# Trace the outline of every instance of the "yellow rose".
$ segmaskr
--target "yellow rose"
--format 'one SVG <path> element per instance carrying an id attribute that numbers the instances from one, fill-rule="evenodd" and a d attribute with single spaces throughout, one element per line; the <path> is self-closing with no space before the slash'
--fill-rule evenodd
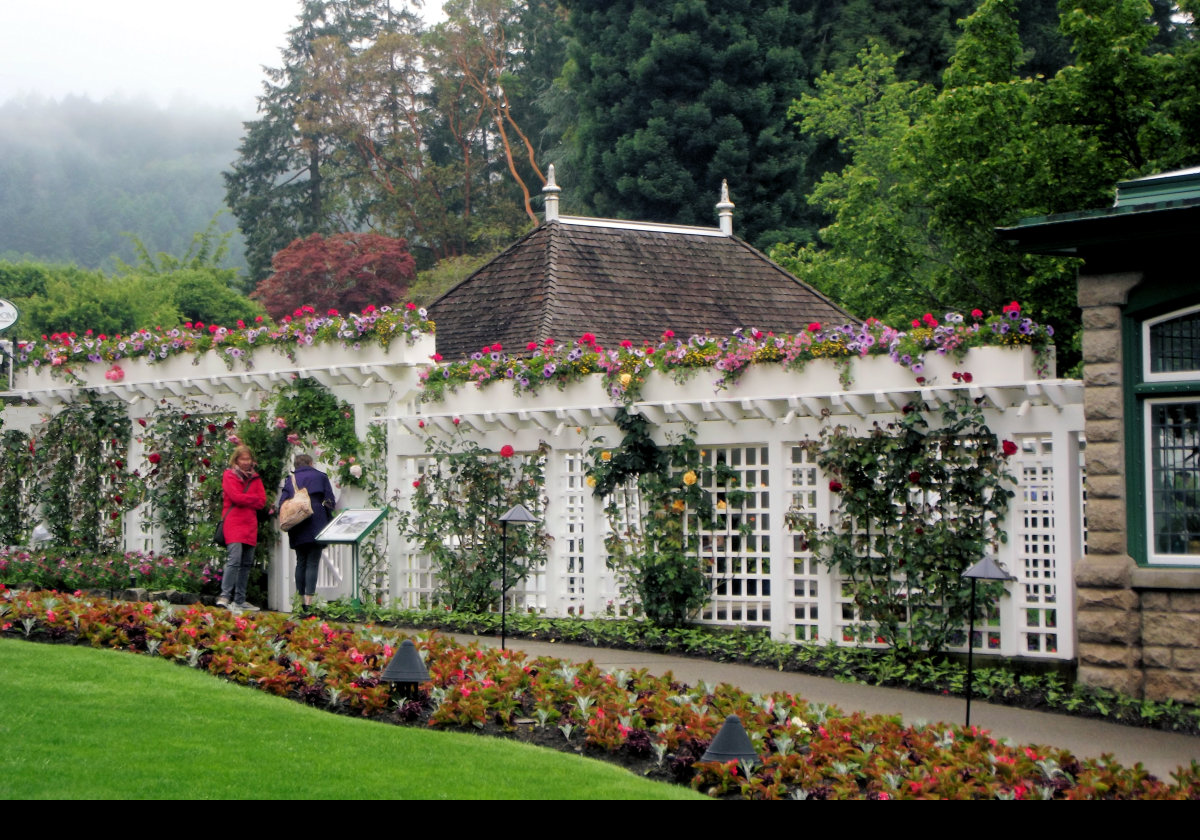
<path id="1" fill-rule="evenodd" d="M 632 375 L 628 373 L 622 373 L 619 378 L 620 384 L 624 387 L 628 387 L 632 380 Z"/>
<path id="2" fill-rule="evenodd" d="M 683 475 L 683 483 L 689 487 L 697 483 L 697 474 L 693 471 L 690 470 Z"/>
<path id="3" fill-rule="evenodd" d="M 586 483 L 588 487 L 595 487 L 596 484 L 596 480 L 594 476 L 588 475 L 586 478 Z"/>
<path id="4" fill-rule="evenodd" d="M 718 510 L 724 510 L 728 507 L 724 500 L 719 500 L 716 506 Z"/>
<path id="5" fill-rule="evenodd" d="M 600 456 L 601 461 L 606 462 L 610 461 L 612 456 L 611 451 L 603 451 Z"/>
<path id="6" fill-rule="evenodd" d="M 685 511 L 686 505 L 684 501 L 678 499 L 674 501 L 672 506 L 675 511 L 680 512 Z"/>

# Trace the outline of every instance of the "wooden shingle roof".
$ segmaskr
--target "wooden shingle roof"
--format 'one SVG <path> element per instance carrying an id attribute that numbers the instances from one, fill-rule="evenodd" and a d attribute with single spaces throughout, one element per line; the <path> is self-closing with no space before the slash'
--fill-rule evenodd
<path id="1" fill-rule="evenodd" d="M 741 327 L 790 332 L 802 331 L 810 322 L 841 324 L 857 320 L 741 240 L 716 229 L 561 216 L 540 226 L 432 303 L 429 316 L 436 321 L 437 351 L 450 361 L 499 342 L 507 352 L 521 352 L 530 341 L 572 341 L 589 332 L 605 347 L 615 346 L 620 340 L 657 341 L 668 328 L 681 337 L 698 334 L 726 335 Z"/>

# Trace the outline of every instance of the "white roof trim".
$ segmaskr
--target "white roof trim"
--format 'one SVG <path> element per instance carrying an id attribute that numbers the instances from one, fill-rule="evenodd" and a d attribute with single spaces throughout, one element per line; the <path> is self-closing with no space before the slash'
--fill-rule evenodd
<path id="1" fill-rule="evenodd" d="M 719 228 L 620 220 L 566 216 L 559 216 L 556 221 L 560 223 L 580 226 L 635 230 L 664 233 L 719 237 L 727 237 Z"/>

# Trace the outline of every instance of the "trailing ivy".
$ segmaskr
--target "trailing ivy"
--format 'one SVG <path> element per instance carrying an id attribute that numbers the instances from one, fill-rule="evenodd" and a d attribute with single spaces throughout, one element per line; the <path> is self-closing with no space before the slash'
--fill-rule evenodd
<path id="1" fill-rule="evenodd" d="M 37 499 L 33 489 L 35 470 L 33 455 L 33 441 L 27 433 L 17 430 L 8 430 L 0 434 L 0 545 L 18 545 L 27 543 L 34 523 L 34 516 Z"/>

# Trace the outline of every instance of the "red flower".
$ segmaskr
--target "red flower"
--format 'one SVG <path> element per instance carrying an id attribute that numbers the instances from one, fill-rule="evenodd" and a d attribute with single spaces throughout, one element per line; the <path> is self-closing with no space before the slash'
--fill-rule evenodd
<path id="1" fill-rule="evenodd" d="M 119 512 L 115 511 L 114 511 L 110 513 L 110 519 L 113 520 L 117 520 L 119 517 Z"/>
<path id="2" fill-rule="evenodd" d="M 207 429 L 210 434 L 217 432 L 217 428 L 215 424 L 211 423 L 207 425 Z"/>
<path id="3" fill-rule="evenodd" d="M 918 319 L 914 319 L 911 323 L 913 328 L 918 328 L 922 325 Z"/>
<path id="4" fill-rule="evenodd" d="M 1010 440 L 1006 440 L 1002 442 L 1002 447 L 1003 455 L 1006 457 L 1016 454 L 1019 449 L 1016 443 Z"/>
<path id="5" fill-rule="evenodd" d="M 246 325 L 242 319 L 238 319 L 236 323 L 238 328 L 240 329 L 244 329 Z"/>
<path id="6" fill-rule="evenodd" d="M 207 475 L 203 475 L 198 476 L 198 481 L 201 482 L 205 482 L 207 478 Z"/>
<path id="7" fill-rule="evenodd" d="M 972 318 L 977 319 L 982 319 L 983 315 L 982 311 L 978 309 L 972 309 L 971 314 Z"/>
<path id="8" fill-rule="evenodd" d="M 547 338 L 543 343 L 543 347 L 553 347 L 555 343 L 553 338 Z"/>
<path id="9" fill-rule="evenodd" d="M 580 337 L 579 343 L 586 345 L 591 345 L 595 343 L 596 337 L 591 333 L 585 333 Z"/>
<path id="10" fill-rule="evenodd" d="M 922 320 L 924 324 L 930 327 L 936 327 L 938 323 L 936 318 L 932 314 L 927 312 L 923 315 Z"/>
<path id="11" fill-rule="evenodd" d="M 138 422 L 140 426 L 145 427 L 147 426 L 146 420 L 143 418 L 138 418 L 137 422 Z"/>
<path id="12" fill-rule="evenodd" d="M 419 488 L 421 486 L 421 482 L 419 479 L 412 482 L 412 486 L 415 488 Z"/>
<path id="13" fill-rule="evenodd" d="M 422 429 L 425 427 L 425 423 L 423 420 L 419 420 L 418 423 L 418 427 Z"/>
<path id="14" fill-rule="evenodd" d="M 260 315 L 255 317 L 255 322 L 258 323 L 262 323 L 263 321 L 263 316 Z"/>
<path id="15" fill-rule="evenodd" d="M 457 426 L 461 423 L 460 418 L 456 417 L 454 417 L 452 423 Z"/>
<path id="16" fill-rule="evenodd" d="M 98 335 L 99 340 L 107 340 L 107 336 L 102 333 Z"/>
<path id="17" fill-rule="evenodd" d="M 315 309 L 310 305 L 304 305 L 301 310 L 306 314 L 315 314 Z"/>
<path id="18" fill-rule="evenodd" d="M 835 480 L 831 480 L 829 483 L 829 487 L 830 491 L 835 493 L 843 491 L 843 485 L 839 482 Z"/>
<path id="19" fill-rule="evenodd" d="M 532 341 L 527 344 L 527 350 L 532 351 L 537 349 L 538 345 L 536 341 Z"/>
<path id="20" fill-rule="evenodd" d="M 405 303 L 405 308 L 410 311 L 415 311 L 417 308 L 416 304 L 411 302 Z"/>
<path id="21" fill-rule="evenodd" d="M 810 322 L 807 328 L 808 332 L 816 332 L 820 331 L 821 327 L 820 322 Z"/>
<path id="22" fill-rule="evenodd" d="M 156 452 L 149 454 L 148 459 L 150 463 L 155 464 L 160 463 L 161 459 L 161 455 Z"/>
<path id="23" fill-rule="evenodd" d="M 918 484 L 921 478 L 921 473 L 917 471 L 913 471 L 909 473 L 908 478 L 911 484 Z"/>
<path id="24" fill-rule="evenodd" d="M 674 338 L 675 334 L 673 330 L 667 329 L 663 334 L 663 338 L 668 340 Z"/>
<path id="25" fill-rule="evenodd" d="M 627 340 L 620 341 L 620 346 L 625 349 L 631 349 L 633 345 L 631 341 Z"/>
<path id="26" fill-rule="evenodd" d="M 292 318 L 291 316 L 284 315 L 282 319 L 282 323 L 287 324 L 291 322 Z"/>
<path id="27" fill-rule="evenodd" d="M 339 314 L 338 310 L 336 309 L 331 309 L 333 308 L 329 309 L 327 314 L 330 316 L 338 316 Z"/>
<path id="28" fill-rule="evenodd" d="M 218 326 L 214 324 L 210 324 L 208 328 L 209 332 L 215 334 L 215 333 L 219 328 Z"/>
<path id="29" fill-rule="evenodd" d="M 227 430 L 234 428 L 234 421 L 231 419 L 225 422 L 223 428 Z"/>
<path id="30" fill-rule="evenodd" d="M 202 446 L 204 442 L 204 438 L 202 434 L 198 434 L 196 437 L 195 444 L 197 446 Z"/>
<path id="31" fill-rule="evenodd" d="M 973 381 L 973 375 L 969 372 L 962 372 L 962 381 L 969 384 Z"/>
<path id="32" fill-rule="evenodd" d="M 507 458 L 511 458 L 514 454 L 514 449 L 511 445 L 507 445 L 502 446 L 499 453 L 502 457 Z"/>
<path id="33" fill-rule="evenodd" d="M 443 360 L 443 356 L 439 353 L 436 353 L 431 356 L 432 361 L 439 362 Z"/>
<path id="34" fill-rule="evenodd" d="M 363 310 L 364 314 L 368 314 L 372 313 L 376 311 L 376 307 L 373 305 L 367 305 Z"/>
<path id="35" fill-rule="evenodd" d="M 1020 312 L 1020 306 L 1018 302 L 1014 300 L 1007 305 L 1003 306 L 1003 313 L 1007 314 L 1011 312 Z"/>
<path id="36" fill-rule="evenodd" d="M 499 343 L 495 343 L 497 344 L 492 345 L 491 350 L 493 352 L 502 352 L 502 345 Z"/>

